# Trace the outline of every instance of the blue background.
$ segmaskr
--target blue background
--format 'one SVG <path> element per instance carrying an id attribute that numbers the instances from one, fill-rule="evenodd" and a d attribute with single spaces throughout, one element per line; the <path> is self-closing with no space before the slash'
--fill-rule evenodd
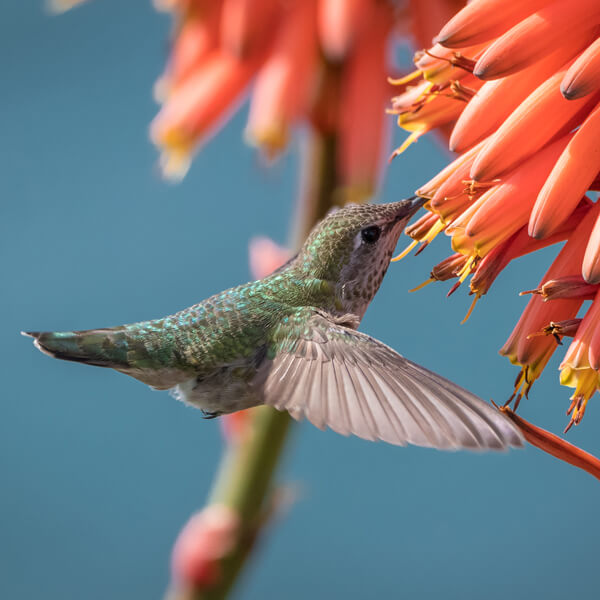
<path id="1" fill-rule="evenodd" d="M 112 325 L 166 315 L 249 278 L 246 243 L 257 233 L 285 242 L 297 183 L 297 151 L 293 149 L 272 169 L 267 170 L 241 140 L 245 108 L 202 153 L 181 185 L 166 185 L 157 174 L 155 150 L 148 141 L 147 126 L 156 110 L 150 90 L 164 63 L 170 19 L 153 11 L 148 2 L 97 1 L 61 17 L 49 18 L 38 1 L 5 0 L 0 23 L 1 131 L 1 280 L 0 360 L 3 385 L 0 424 L 0 597 L 18 599 L 160 598 L 167 584 L 170 548 L 179 529 L 206 498 L 223 444 L 217 421 L 202 421 L 200 413 L 117 373 L 49 360 L 18 335 L 20 329 L 73 329 Z M 237 598 L 375 597 L 523 599 L 596 598 L 599 482 L 531 448 L 502 455 L 447 454 L 415 448 L 403 449 L 346 438 L 302 424 L 293 431 L 281 474 L 284 482 L 297 482 L 302 494 L 291 510 L 272 527 L 237 591 Z M 496 354 L 526 303 L 516 292 L 536 285 L 556 248 L 519 261 L 500 277 L 490 296 L 481 301 L 468 325 L 458 325 L 471 301 L 461 291 L 446 301 L 444 284 L 407 294 L 450 249 L 444 238 L 421 255 L 393 266 L 361 327 L 412 358 L 489 398 L 505 400 L 518 370 Z M 381 199 L 388 201 L 406 197 L 448 160 L 432 140 L 422 140 L 390 167 Z M 557 383 L 557 356 L 520 414 L 557 432 L 565 425 L 569 391 Z M 598 454 L 600 413 L 594 397 L 582 425 L 569 433 L 569 439 Z"/>

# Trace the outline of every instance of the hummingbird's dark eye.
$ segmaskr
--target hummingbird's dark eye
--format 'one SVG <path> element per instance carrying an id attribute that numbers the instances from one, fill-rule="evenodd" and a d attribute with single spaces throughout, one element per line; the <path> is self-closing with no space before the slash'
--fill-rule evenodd
<path id="1" fill-rule="evenodd" d="M 364 242 L 368 244 L 372 244 L 376 242 L 379 238 L 381 234 L 381 227 L 374 225 L 365 228 L 361 230 L 361 237 Z"/>

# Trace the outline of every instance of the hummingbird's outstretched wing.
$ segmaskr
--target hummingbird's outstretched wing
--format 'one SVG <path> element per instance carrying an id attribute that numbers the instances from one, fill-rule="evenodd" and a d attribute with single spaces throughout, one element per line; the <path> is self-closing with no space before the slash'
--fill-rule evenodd
<path id="1" fill-rule="evenodd" d="M 506 417 L 473 394 L 440 376 L 406 359 L 379 341 L 342 324 L 338 320 L 315 309 L 314 315 L 305 323 L 300 334 L 296 331 L 278 341 L 273 358 L 265 362 L 262 379 L 264 402 L 280 410 L 287 410 L 296 419 L 306 418 L 322 430 L 326 427 L 345 435 L 353 434 L 368 440 L 381 440 L 398 445 L 411 444 L 442 449 L 501 449 L 522 445 L 522 435 Z"/>

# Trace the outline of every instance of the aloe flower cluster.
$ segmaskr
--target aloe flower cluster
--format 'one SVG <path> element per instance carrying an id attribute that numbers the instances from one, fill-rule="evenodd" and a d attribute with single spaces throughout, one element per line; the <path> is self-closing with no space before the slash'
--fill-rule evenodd
<path id="1" fill-rule="evenodd" d="M 322 134 L 336 139 L 336 161 L 337 175 L 354 200 L 362 200 L 374 192 L 388 151 L 386 145 L 389 122 L 384 112 L 391 92 L 387 77 L 394 70 L 390 42 L 410 34 L 422 44 L 465 2 L 454 0 L 433 0 L 404 3 L 375 0 L 157 0 L 156 4 L 173 15 L 174 31 L 170 56 L 164 74 L 156 86 L 156 96 L 163 106 L 151 125 L 151 137 L 161 150 L 161 165 L 166 176 L 178 178 L 185 174 L 193 155 L 223 124 L 249 95 L 250 107 L 245 133 L 246 140 L 257 146 L 268 159 L 278 156 L 286 146 L 294 129 L 301 127 L 315 128 Z"/>
<path id="2" fill-rule="evenodd" d="M 528 291 L 530 300 L 510 337 L 499 352 L 521 368 L 512 396 L 516 404 L 526 395 L 565 336 L 573 338 L 560 366 L 560 382 L 574 389 L 568 412 L 570 419 L 567 429 L 581 420 L 588 400 L 600 386 L 600 205 L 585 194 L 600 187 L 600 2 L 593 0 L 533 0 L 526 2 L 506 2 L 502 0 L 475 0 L 457 13 L 439 32 L 431 49 L 416 54 L 417 71 L 396 83 L 409 86 L 391 101 L 400 126 L 412 134 L 394 154 L 402 153 L 410 143 L 433 128 L 444 127 L 449 133 L 449 149 L 459 155 L 453 162 L 416 192 L 427 199 L 427 214 L 406 231 L 414 240 L 409 248 L 430 242 L 440 231 L 451 237 L 453 254 L 432 269 L 428 282 L 456 279 L 452 292 L 469 277 L 473 304 L 488 291 L 498 274 L 514 259 L 549 245 L 566 242 L 536 288 Z M 581 314 L 584 300 L 593 300 L 585 314 Z"/>

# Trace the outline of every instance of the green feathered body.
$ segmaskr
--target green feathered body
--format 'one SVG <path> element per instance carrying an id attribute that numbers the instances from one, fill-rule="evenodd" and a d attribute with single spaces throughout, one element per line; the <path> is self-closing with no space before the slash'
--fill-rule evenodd
<path id="1" fill-rule="evenodd" d="M 301 328 L 302 320 L 294 317 L 301 306 L 335 304 L 331 286 L 322 280 L 306 278 L 293 268 L 271 276 L 224 291 L 184 310 L 163 318 L 110 328 L 68 332 L 29 333 L 42 351 L 56 358 L 111 368 L 136 378 L 157 389 L 175 388 L 175 394 L 179 399 L 199 405 L 208 412 L 228 412 L 259 403 L 248 386 L 263 358 L 270 353 L 283 328 Z"/>
<path id="2" fill-rule="evenodd" d="M 71 332 L 30 333 L 39 349 L 57 358 L 112 368 L 160 389 L 172 389 L 175 396 L 215 416 L 262 404 L 288 411 L 296 419 L 305 417 L 317 426 L 373 440 L 378 439 L 401 445 L 409 443 L 444 449 L 469 448 L 502 448 L 522 444 L 520 434 L 506 417 L 465 390 L 406 359 L 377 340 L 355 330 L 380 285 L 399 236 L 408 218 L 424 201 L 420 200 L 380 205 L 349 206 L 329 215 L 312 231 L 299 254 L 277 272 L 261 280 L 232 288 L 168 317 L 113 328 Z"/>

